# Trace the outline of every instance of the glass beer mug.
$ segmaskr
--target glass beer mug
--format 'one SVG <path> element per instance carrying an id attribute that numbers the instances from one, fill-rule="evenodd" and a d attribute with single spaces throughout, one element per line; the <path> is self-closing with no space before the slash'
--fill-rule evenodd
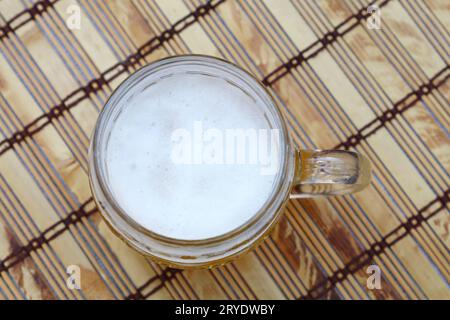
<path id="1" fill-rule="evenodd" d="M 299 198 L 340 195 L 357 192 L 370 183 L 370 163 L 364 156 L 356 152 L 336 150 L 299 150 L 293 146 L 283 116 L 271 95 L 254 76 L 235 65 L 220 59 L 199 55 L 185 55 L 172 57 L 150 63 L 123 81 L 110 97 L 100 114 L 92 137 L 89 155 L 89 174 L 92 193 L 103 217 L 113 230 L 129 245 L 158 262 L 177 268 L 211 267 L 220 265 L 245 252 L 264 239 L 277 222 L 287 201 L 291 198 Z M 278 169 L 272 178 L 271 187 L 265 199 L 259 199 L 263 204 L 239 225 L 226 232 L 205 237 L 179 238 L 158 232 L 150 226 L 143 225 L 120 200 L 125 193 L 133 197 L 132 191 L 146 173 L 137 169 L 130 171 L 124 167 L 123 171 L 114 164 L 108 155 L 111 141 L 118 133 L 113 132 L 119 121 L 130 109 L 133 99 L 146 99 L 144 107 L 140 106 L 143 115 L 135 117 L 128 130 L 122 121 L 122 131 L 134 132 L 144 119 L 151 119 L 153 115 L 147 108 L 157 108 L 158 99 L 169 99 L 170 89 L 183 79 L 191 79 L 176 90 L 188 90 L 189 85 L 218 85 L 218 92 L 235 92 L 231 95 L 225 95 L 219 99 L 212 97 L 219 103 L 226 104 L 228 99 L 235 99 L 233 103 L 247 98 L 256 112 L 260 112 L 272 129 L 277 129 L 279 133 L 278 156 Z M 177 219 L 169 213 L 159 215 L 156 203 L 161 198 L 145 193 L 130 204 L 144 218 L 149 214 L 157 215 L 156 219 Z M 124 150 L 117 153 L 124 163 L 139 157 L 128 150 L 140 150 L 147 141 L 138 141 L 142 137 L 130 135 L 128 144 L 137 144 L 137 148 L 124 144 Z M 215 207 L 211 204 L 210 211 L 220 225 L 222 216 L 215 215 Z M 187 209 L 185 219 L 196 214 Z M 224 196 L 233 192 L 232 188 L 223 191 Z M 155 90 L 153 94 L 141 95 L 147 90 Z M 230 113 L 236 112 L 235 117 L 240 118 L 240 114 L 230 107 Z M 159 122 L 171 117 L 160 115 Z M 192 92 L 192 97 L 198 97 L 197 92 Z M 135 172 L 136 177 L 132 176 L 129 172 Z M 245 200 L 245 194 L 238 195 Z M 156 146 L 162 141 L 154 141 Z M 205 95 L 203 100 L 211 99 Z M 220 212 L 227 212 L 222 207 Z M 150 180 L 158 178 L 150 176 Z M 215 183 L 221 185 L 219 179 Z M 198 106 L 203 102 L 199 99 Z"/>

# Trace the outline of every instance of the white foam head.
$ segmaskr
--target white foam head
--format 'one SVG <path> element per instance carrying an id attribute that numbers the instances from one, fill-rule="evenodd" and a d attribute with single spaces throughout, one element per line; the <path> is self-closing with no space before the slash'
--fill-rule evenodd
<path id="1" fill-rule="evenodd" d="M 173 157 L 173 132 L 181 128 L 193 133 L 196 124 L 201 123 L 203 132 L 213 128 L 223 132 L 227 129 L 271 129 L 271 125 L 259 103 L 242 89 L 219 77 L 188 73 L 178 73 L 152 83 L 126 101 L 126 105 L 115 121 L 107 144 L 106 155 L 108 183 L 115 200 L 127 215 L 146 229 L 167 237 L 188 240 L 197 240 L 219 236 L 238 228 L 254 216 L 269 198 L 274 188 L 277 174 L 262 174 L 260 164 L 197 164 L 175 163 Z"/>

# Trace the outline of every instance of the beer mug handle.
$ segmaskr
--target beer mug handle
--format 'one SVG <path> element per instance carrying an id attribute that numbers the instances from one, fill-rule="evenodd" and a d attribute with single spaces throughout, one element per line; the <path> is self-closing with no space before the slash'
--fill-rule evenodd
<path id="1" fill-rule="evenodd" d="M 290 197 L 295 198 L 318 196 L 339 195 L 358 192 L 368 185 L 370 181 L 371 172 L 369 160 L 364 156 L 358 153 L 350 151 L 334 150 L 297 150 L 295 162 L 295 175 Z"/>

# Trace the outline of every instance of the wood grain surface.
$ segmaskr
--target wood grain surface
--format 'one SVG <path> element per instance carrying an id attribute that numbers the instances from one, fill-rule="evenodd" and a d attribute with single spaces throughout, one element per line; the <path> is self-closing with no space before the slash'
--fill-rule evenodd
<path id="1" fill-rule="evenodd" d="M 224 0 L 207 3 L 196 0 L 49 0 L 45 1 L 0 0 L 0 299 L 441 299 L 450 299 L 449 229 L 450 167 L 450 4 L 448 0 L 394 0 L 374 1 L 380 7 L 381 29 L 370 29 L 367 24 L 374 17 L 366 11 L 371 2 L 366 0 Z M 211 270 L 171 270 L 152 262 L 129 248 L 110 231 L 96 209 L 90 194 L 87 172 L 87 152 L 90 136 L 99 112 L 114 88 L 130 74 L 147 63 L 164 57 L 187 53 L 202 53 L 227 59 L 250 71 L 272 91 L 286 118 L 295 144 L 302 148 L 335 148 L 356 150 L 368 156 L 373 166 L 373 181 L 366 190 L 351 196 L 290 201 L 282 219 L 269 238 L 254 250 L 228 265 Z M 78 265 L 81 270 L 81 290 L 70 290 L 66 284 L 68 265 Z M 367 267 L 376 264 L 381 269 L 381 289 L 369 289 Z M 79 30 L 67 27 L 75 7 L 81 14 Z"/>

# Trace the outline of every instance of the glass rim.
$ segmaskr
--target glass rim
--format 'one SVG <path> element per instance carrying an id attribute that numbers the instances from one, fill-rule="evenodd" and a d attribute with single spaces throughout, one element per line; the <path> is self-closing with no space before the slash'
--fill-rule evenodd
<path id="1" fill-rule="evenodd" d="M 108 98 L 98 116 L 92 137 L 90 151 L 92 153 L 93 167 L 89 166 L 89 179 L 94 201 L 98 204 L 92 182 L 93 174 L 102 193 L 116 214 L 135 230 L 160 242 L 171 245 L 186 245 L 197 246 L 213 244 L 235 237 L 248 229 L 263 216 L 268 213 L 270 208 L 280 196 L 284 184 L 289 183 L 286 194 L 280 203 L 280 207 L 288 197 L 291 183 L 287 171 L 292 151 L 289 135 L 284 118 L 273 96 L 260 80 L 252 74 L 236 64 L 220 58 L 198 54 L 188 54 L 167 57 L 148 63 L 130 75 L 115 88 Z M 136 84 L 138 80 L 148 75 L 151 70 L 178 62 L 190 62 L 206 62 L 213 67 L 220 63 L 226 67 L 234 69 L 248 78 L 242 81 L 250 80 L 266 94 L 270 102 L 265 104 L 273 113 L 276 119 L 278 127 L 281 131 L 280 148 L 282 156 L 275 183 L 271 193 L 260 209 L 241 225 L 225 233 L 212 237 L 197 239 L 179 239 L 163 235 L 144 227 L 127 214 L 116 200 L 106 183 L 100 157 L 95 154 L 100 149 L 102 129 L 111 120 L 106 117 L 119 103 L 126 92 Z M 99 211 L 103 215 L 108 215 L 105 220 L 119 233 L 123 232 L 112 222 L 114 221 L 108 212 Z M 273 213 L 277 214 L 279 208 L 274 208 Z"/>

